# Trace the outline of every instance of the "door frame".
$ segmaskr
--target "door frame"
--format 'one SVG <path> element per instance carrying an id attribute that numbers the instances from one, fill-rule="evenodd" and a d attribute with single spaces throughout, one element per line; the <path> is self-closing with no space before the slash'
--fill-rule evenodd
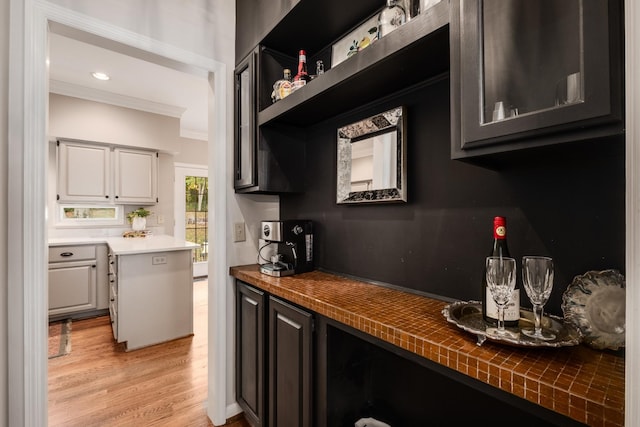
<path id="1" fill-rule="evenodd" d="M 209 136 L 210 146 L 208 162 L 216 173 L 210 180 L 209 216 L 212 220 L 209 229 L 210 243 L 217 256 L 209 258 L 208 383 L 207 414 L 216 426 L 226 422 L 229 409 L 227 405 L 226 344 L 227 285 L 213 286 L 214 283 L 224 284 L 228 282 L 227 250 L 224 231 L 227 218 L 226 190 L 228 131 L 228 88 L 231 84 L 226 64 L 136 33 L 43 0 L 10 0 L 8 114 L 7 199 L 14 201 L 6 207 L 8 217 L 7 238 L 13 249 L 7 252 L 7 382 L 5 393 L 8 411 L 7 417 L 8 425 L 35 427 L 48 425 L 48 372 L 46 352 L 48 312 L 47 289 L 47 156 L 48 76 L 47 65 L 49 24 L 58 24 L 208 71 L 209 86 Z"/>
<path id="2" fill-rule="evenodd" d="M 174 227 L 173 232 L 175 237 L 185 240 L 185 231 L 184 227 L 185 219 L 185 200 L 184 177 L 189 176 L 208 177 L 208 167 L 204 165 L 181 163 L 176 162 L 174 165 Z M 193 265 L 193 276 L 196 277 L 208 276 L 208 262 L 200 262 Z"/>

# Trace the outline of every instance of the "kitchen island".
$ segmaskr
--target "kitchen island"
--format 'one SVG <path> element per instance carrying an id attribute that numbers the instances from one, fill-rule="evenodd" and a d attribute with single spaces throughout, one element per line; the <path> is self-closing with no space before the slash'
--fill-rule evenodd
<path id="1" fill-rule="evenodd" d="M 49 247 L 76 246 L 106 243 L 108 249 L 108 308 L 111 319 L 113 334 L 118 343 L 124 343 L 127 351 L 172 340 L 193 334 L 193 272 L 192 249 L 199 245 L 166 235 L 127 238 L 121 237 L 64 238 L 49 239 Z"/>
<path id="2" fill-rule="evenodd" d="M 127 351 L 172 340 L 193 334 L 193 274 L 192 251 L 198 245 L 168 236 L 149 236 L 141 238 L 108 238 L 110 266 L 110 313 L 114 338 L 120 343 L 124 343 Z"/>
<path id="3" fill-rule="evenodd" d="M 478 347 L 476 337 L 447 322 L 441 312 L 448 302 L 319 271 L 281 278 L 262 275 L 256 265 L 231 267 L 230 274 L 237 279 L 351 329 L 359 334 L 373 337 L 375 341 L 407 352 L 441 368 L 452 376 L 462 376 L 471 382 L 526 401 L 567 417 L 571 420 L 593 426 L 620 426 L 624 424 L 624 357 L 609 352 L 593 350 L 583 345 L 550 349 L 520 348 L 488 342 Z M 336 357 L 335 353 L 327 352 L 326 358 Z M 316 358 L 322 363 L 322 356 Z"/>

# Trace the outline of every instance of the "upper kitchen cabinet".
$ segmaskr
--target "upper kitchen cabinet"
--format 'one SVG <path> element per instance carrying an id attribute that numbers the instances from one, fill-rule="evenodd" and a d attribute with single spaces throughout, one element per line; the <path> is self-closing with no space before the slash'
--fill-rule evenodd
<path id="1" fill-rule="evenodd" d="M 623 132 L 622 6 L 620 1 L 550 0 L 529 1 L 525 0 L 454 0 L 452 4 L 451 84 L 452 138 L 452 159 L 466 159 L 528 148 L 619 134 Z"/>
<path id="2" fill-rule="evenodd" d="M 234 103 L 235 107 L 234 116 L 234 186 L 235 190 L 255 186 L 256 182 L 255 166 L 257 137 L 255 123 L 256 110 L 255 93 L 255 78 L 256 52 L 251 52 L 238 66 L 234 73 Z"/>
<path id="3" fill-rule="evenodd" d="M 157 196 L 158 154 L 154 151 L 131 149 L 119 147 L 115 149 L 109 145 L 80 141 L 59 139 L 57 143 L 57 201 L 64 203 L 136 204 L 147 205 L 157 203 Z"/>
<path id="4" fill-rule="evenodd" d="M 235 41 L 236 51 L 236 65 L 251 52 L 259 43 L 262 38 L 275 26 L 277 22 L 289 12 L 300 0 L 282 0 L 276 1 L 254 0 L 236 0 L 236 36 Z"/>
<path id="5" fill-rule="evenodd" d="M 154 152 L 120 148 L 114 149 L 115 165 L 115 202 L 119 204 L 153 204 L 157 202 L 157 183 L 158 153 Z"/>
<path id="6" fill-rule="evenodd" d="M 57 141 L 57 178 L 58 200 L 62 202 L 93 202 L 104 203 L 111 201 L 111 178 L 110 147 L 102 145 L 94 145 L 81 142 Z"/>
<path id="7" fill-rule="evenodd" d="M 256 78 L 260 58 L 257 50 L 251 53 L 239 64 L 234 73 L 235 86 L 234 103 L 234 190 L 238 193 L 272 194 L 301 191 L 303 182 L 304 154 L 305 150 L 298 131 L 278 126 L 258 128 L 256 120 L 257 109 L 256 98 L 258 83 Z"/>

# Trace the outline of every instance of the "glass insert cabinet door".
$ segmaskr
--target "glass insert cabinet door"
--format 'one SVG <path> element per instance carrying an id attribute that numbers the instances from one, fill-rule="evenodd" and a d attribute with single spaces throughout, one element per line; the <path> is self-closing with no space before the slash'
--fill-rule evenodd
<path id="1" fill-rule="evenodd" d="M 255 79 L 256 73 L 255 66 L 257 53 L 253 52 L 239 64 L 234 73 L 235 83 L 235 100 L 234 105 L 236 110 L 234 114 L 234 188 L 238 189 L 252 186 L 256 184 L 255 164 L 256 136 L 256 96 Z"/>
<path id="2" fill-rule="evenodd" d="M 529 136 L 532 131 L 537 135 L 556 131 L 589 121 L 605 121 L 620 113 L 616 104 L 615 74 L 610 65 L 611 51 L 615 46 L 610 42 L 611 12 L 608 1 L 570 0 L 461 0 L 460 21 L 461 130 L 462 148 L 518 137 Z"/>

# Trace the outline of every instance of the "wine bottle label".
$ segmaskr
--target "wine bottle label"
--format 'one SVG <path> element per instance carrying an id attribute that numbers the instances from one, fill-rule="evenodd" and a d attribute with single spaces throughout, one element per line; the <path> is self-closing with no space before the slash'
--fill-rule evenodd
<path id="1" fill-rule="evenodd" d="M 519 303 L 520 299 L 519 289 L 514 289 L 510 300 L 505 309 L 505 314 L 504 321 L 516 321 L 520 319 L 520 307 Z M 486 313 L 487 317 L 493 319 L 498 320 L 498 308 L 492 296 L 490 290 L 487 286 L 486 291 Z"/>

